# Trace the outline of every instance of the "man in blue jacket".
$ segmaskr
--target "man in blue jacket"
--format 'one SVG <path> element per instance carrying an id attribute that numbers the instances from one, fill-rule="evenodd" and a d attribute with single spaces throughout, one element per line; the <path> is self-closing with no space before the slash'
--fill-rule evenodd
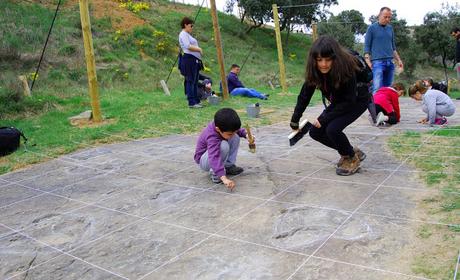
<path id="1" fill-rule="evenodd" d="M 238 75 L 240 71 L 240 66 L 236 64 L 232 64 L 230 72 L 227 77 L 228 89 L 229 93 L 233 96 L 237 96 L 239 95 L 248 97 L 252 97 L 259 98 L 265 100 L 268 98 L 268 95 L 263 94 L 254 89 L 250 88 L 246 88 L 239 79 Z"/>
<path id="2" fill-rule="evenodd" d="M 394 32 L 390 23 L 392 16 L 392 12 L 390 8 L 386 7 L 382 7 L 378 17 L 378 21 L 369 26 L 365 36 L 364 53 L 366 62 L 373 71 L 373 94 L 381 87 L 389 87 L 393 82 L 393 78 L 395 67 L 393 61 L 394 58 L 401 70 L 403 69 L 403 63 L 396 49 Z"/>

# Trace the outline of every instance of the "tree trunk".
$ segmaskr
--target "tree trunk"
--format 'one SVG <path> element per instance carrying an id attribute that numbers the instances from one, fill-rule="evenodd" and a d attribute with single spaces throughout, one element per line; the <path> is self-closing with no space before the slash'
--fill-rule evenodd
<path id="1" fill-rule="evenodd" d="M 447 65 L 446 61 L 447 53 L 448 52 L 444 51 L 442 57 L 443 68 L 444 68 L 445 79 L 447 83 L 449 82 L 448 78 Z"/>
<path id="2" fill-rule="evenodd" d="M 240 22 L 243 23 L 244 21 L 244 19 L 246 15 L 246 11 L 245 10 L 243 14 L 242 14 Z"/>

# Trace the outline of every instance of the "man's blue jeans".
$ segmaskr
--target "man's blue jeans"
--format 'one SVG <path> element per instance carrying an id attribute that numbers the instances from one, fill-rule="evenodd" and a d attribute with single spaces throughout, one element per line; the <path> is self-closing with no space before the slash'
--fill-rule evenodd
<path id="1" fill-rule="evenodd" d="M 372 92 L 375 93 L 379 88 L 391 86 L 392 82 L 393 84 L 393 79 L 395 67 L 391 59 L 387 59 L 389 60 L 376 60 L 372 62 L 373 81 L 373 85 Z"/>
<path id="2" fill-rule="evenodd" d="M 236 88 L 232 90 L 231 95 L 233 96 L 237 96 L 239 95 L 247 97 L 253 97 L 262 99 L 266 99 L 266 96 L 263 94 L 259 92 L 254 89 L 246 88 Z"/>

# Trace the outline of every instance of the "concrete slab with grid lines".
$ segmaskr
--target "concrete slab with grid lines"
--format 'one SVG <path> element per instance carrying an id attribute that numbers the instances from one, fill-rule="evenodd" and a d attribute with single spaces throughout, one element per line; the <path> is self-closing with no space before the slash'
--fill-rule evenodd
<path id="1" fill-rule="evenodd" d="M 257 140 L 257 154 L 249 153 L 246 143 L 242 142 L 237 164 L 245 168 L 245 172 L 235 177 L 236 189 L 230 194 L 223 185 L 214 185 L 206 173 L 199 170 L 192 160 L 197 135 L 176 135 L 160 138 L 139 140 L 90 148 L 21 170 L 0 176 L 0 278 L 5 279 L 314 279 L 423 279 L 412 274 L 409 260 L 400 253 L 402 249 L 413 244 L 417 227 L 423 224 L 427 227 L 447 226 L 434 219 L 420 220 L 414 218 L 415 205 L 430 191 L 417 178 L 418 171 L 391 156 L 384 144 L 387 136 L 409 130 L 427 132 L 439 129 L 415 123 L 424 116 L 418 103 L 404 97 L 401 101 L 402 119 L 400 124 L 387 128 L 377 128 L 370 125 L 366 113 L 346 130 L 351 142 L 368 154 L 359 173 L 348 177 L 336 176 L 334 164 L 339 158 L 337 153 L 306 137 L 293 147 L 289 147 L 287 137 L 290 131 L 288 121 L 254 129 Z M 322 107 L 307 108 L 306 116 L 316 118 Z M 448 119 L 450 125 L 460 125 L 460 113 Z"/>

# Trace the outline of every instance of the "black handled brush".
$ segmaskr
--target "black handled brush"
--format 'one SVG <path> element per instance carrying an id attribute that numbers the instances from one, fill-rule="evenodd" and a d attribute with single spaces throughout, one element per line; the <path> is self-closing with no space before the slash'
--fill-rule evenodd
<path id="1" fill-rule="evenodd" d="M 300 139 L 302 139 L 305 134 L 307 134 L 313 125 L 306 119 L 302 121 L 299 126 L 299 130 L 293 131 L 288 137 L 290 146 L 292 146 L 296 144 Z"/>

